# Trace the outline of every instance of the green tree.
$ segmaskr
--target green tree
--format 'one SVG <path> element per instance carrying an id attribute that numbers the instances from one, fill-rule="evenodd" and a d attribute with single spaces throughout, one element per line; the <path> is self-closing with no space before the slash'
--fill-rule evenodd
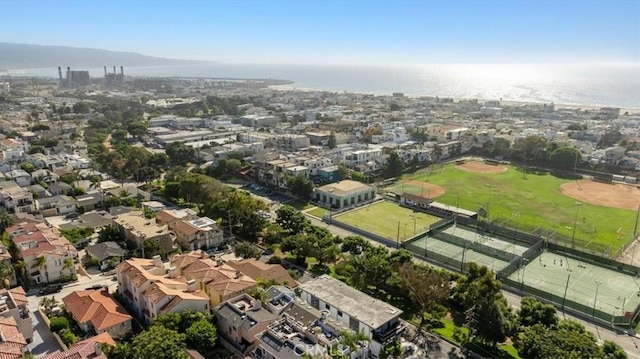
<path id="1" fill-rule="evenodd" d="M 401 175 L 404 169 L 404 164 L 400 156 L 396 152 L 392 152 L 389 157 L 388 161 L 383 171 L 384 178 L 388 178 L 397 177 Z"/>
<path id="2" fill-rule="evenodd" d="M 68 329 L 62 329 L 59 333 L 61 339 L 64 344 L 69 347 L 76 343 L 77 342 L 77 338 L 75 334 Z"/>
<path id="3" fill-rule="evenodd" d="M 271 223 L 262 229 L 261 234 L 262 240 L 264 244 L 270 245 L 279 244 L 282 240 L 288 233 L 277 223 Z"/>
<path id="4" fill-rule="evenodd" d="M 67 318 L 63 316 L 57 316 L 50 319 L 50 327 L 51 331 L 55 332 L 59 332 L 64 329 L 69 329 L 69 322 Z"/>
<path id="5" fill-rule="evenodd" d="M 89 104 L 87 102 L 83 102 L 81 101 L 76 103 L 75 103 L 72 108 L 74 113 L 79 114 L 84 114 L 89 112 L 91 108 Z"/>
<path id="6" fill-rule="evenodd" d="M 287 185 L 292 194 L 298 197 L 305 199 L 309 198 L 309 197 L 313 191 L 314 187 L 313 181 L 310 180 L 301 175 L 290 178 L 287 182 Z"/>
<path id="7" fill-rule="evenodd" d="M 329 149 L 333 149 L 336 148 L 337 144 L 335 132 L 333 131 L 332 130 L 329 136 L 328 143 L 328 145 Z"/>
<path id="8" fill-rule="evenodd" d="M 14 217 L 4 209 L 0 209 L 0 233 L 4 233 L 7 228 L 11 227 L 14 223 Z"/>
<path id="9" fill-rule="evenodd" d="M 441 309 L 449 296 L 450 290 L 449 278 L 443 273 L 435 271 L 428 267 L 417 266 L 410 262 L 403 264 L 399 269 L 399 275 L 402 288 L 408 293 L 408 297 L 421 314 L 421 319 L 418 328 L 420 329 L 424 327 L 427 316 L 436 317 L 433 319 L 439 319 L 435 313 L 443 313 Z"/>
<path id="10" fill-rule="evenodd" d="M 20 165 L 20 167 L 21 169 L 29 173 L 32 173 L 36 169 L 34 165 L 32 163 L 28 162 L 25 162 Z"/>
<path id="11" fill-rule="evenodd" d="M 0 279 L 2 280 L 2 284 L 4 288 L 8 289 L 10 286 L 15 274 L 15 271 L 13 266 L 4 262 L 0 263 Z"/>
<path id="12" fill-rule="evenodd" d="M 186 338 L 186 343 L 188 346 L 197 350 L 201 353 L 205 353 L 213 348 L 216 342 L 217 336 L 216 328 L 206 319 L 202 319 L 195 322 L 185 330 Z"/>
<path id="13" fill-rule="evenodd" d="M 48 279 L 47 262 L 47 257 L 44 255 L 40 255 L 42 256 L 37 257 L 35 262 L 32 266 L 32 268 L 38 268 L 43 271 L 44 269 L 46 282 L 48 283 Z"/>
<path id="14" fill-rule="evenodd" d="M 98 243 L 104 242 L 111 241 L 119 243 L 124 242 L 125 238 L 124 234 L 117 225 L 110 225 L 102 228 L 98 235 Z"/>
<path id="15" fill-rule="evenodd" d="M 618 344 L 612 341 L 606 340 L 602 344 L 602 349 L 605 359 L 627 359 L 627 354 L 625 350 Z"/>
<path id="16" fill-rule="evenodd" d="M 279 225 L 290 234 L 298 234 L 303 232 L 307 226 L 309 226 L 311 222 L 306 218 L 304 214 L 297 210 L 293 206 L 285 205 L 281 207 L 276 211 L 277 219 L 276 217 L 276 223 Z"/>
<path id="17" fill-rule="evenodd" d="M 370 247 L 372 246 L 368 241 L 363 238 L 359 236 L 348 236 L 343 238 L 343 241 L 341 247 L 342 252 L 349 252 L 353 255 L 358 255 Z"/>
<path id="18" fill-rule="evenodd" d="M 144 252 L 144 258 L 151 258 L 156 255 L 161 254 L 161 248 L 158 242 L 154 240 L 145 240 L 142 245 Z"/>
<path id="19" fill-rule="evenodd" d="M 127 130 L 131 136 L 135 137 L 139 140 L 141 140 L 143 136 L 147 133 L 148 127 L 148 123 L 145 121 L 133 121 L 135 122 L 131 122 L 127 127 Z"/>
<path id="20" fill-rule="evenodd" d="M 102 349 L 104 353 L 108 359 L 137 359 L 135 357 L 130 343 L 123 342 L 119 342 L 114 345 L 103 345 Z"/>
<path id="21" fill-rule="evenodd" d="M 565 169 L 573 169 L 574 165 L 578 165 L 581 163 L 582 155 L 580 150 L 576 148 L 570 147 L 562 147 L 557 149 L 552 152 L 549 159 L 551 166 L 558 168 Z"/>
<path id="22" fill-rule="evenodd" d="M 234 247 L 234 252 L 237 257 L 246 258 L 253 258 L 259 256 L 261 252 L 260 250 L 249 243 L 247 242 L 238 242 Z"/>
<path id="23" fill-rule="evenodd" d="M 46 297 L 46 296 L 41 298 L 39 302 L 39 306 L 43 308 L 45 315 L 50 316 L 54 308 L 58 307 L 60 303 L 56 300 L 54 296 Z"/>
<path id="24" fill-rule="evenodd" d="M 524 358 L 552 359 L 561 358 L 571 359 L 594 358 L 603 358 L 604 354 L 598 345 L 595 336 L 584 328 L 584 326 L 576 322 L 563 320 L 551 328 L 538 324 L 528 327 L 516 337 L 515 345 L 518 350 L 519 355 Z"/>
<path id="25" fill-rule="evenodd" d="M 175 165 L 184 165 L 188 163 L 196 162 L 196 154 L 195 149 L 181 142 L 175 142 L 168 145 L 165 151 L 171 163 Z"/>
<path id="26" fill-rule="evenodd" d="M 186 347 L 185 341 L 186 335 L 159 325 L 153 325 L 135 337 L 132 343 L 132 350 L 136 358 L 172 359 L 186 359 L 187 356 L 184 350 Z"/>
<path id="27" fill-rule="evenodd" d="M 555 307 L 550 304 L 545 304 L 532 297 L 523 297 L 521 301 L 520 308 L 518 312 L 518 321 L 521 326 L 526 327 L 532 326 L 536 324 L 540 324 L 549 327 L 558 324 L 558 319 Z"/>

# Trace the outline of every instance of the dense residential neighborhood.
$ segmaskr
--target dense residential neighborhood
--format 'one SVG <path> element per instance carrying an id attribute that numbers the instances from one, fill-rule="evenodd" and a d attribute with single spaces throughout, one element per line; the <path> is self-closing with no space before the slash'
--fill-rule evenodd
<path id="1" fill-rule="evenodd" d="M 615 333 L 599 340 L 578 321 L 560 319 L 553 305 L 527 296 L 514 301 L 502 291 L 494 268 L 470 262 L 456 272 L 423 254 L 400 247 L 400 222 L 390 230 L 394 238 L 379 238 L 358 225 L 338 228 L 331 217 L 380 202 L 411 209 L 414 236 L 419 212 L 444 220 L 487 222 L 486 208 L 460 208 L 435 202 L 423 193 L 389 193 L 382 189 L 404 176 L 468 158 L 482 158 L 490 164 L 518 164 L 595 176 L 609 176 L 611 180 L 636 186 L 640 172 L 640 116 L 617 109 L 443 98 L 280 90 L 238 82 L 219 87 L 206 79 L 137 79 L 118 84 L 100 82 L 70 87 L 52 82 L 38 95 L 28 81 L 12 79 L 0 90 L 0 224 L 3 235 L 0 250 L 0 274 L 5 289 L 0 291 L 0 358 L 286 358 L 563 357 L 556 338 L 574 339 L 578 357 L 623 358 L 636 341 L 618 345 Z"/>

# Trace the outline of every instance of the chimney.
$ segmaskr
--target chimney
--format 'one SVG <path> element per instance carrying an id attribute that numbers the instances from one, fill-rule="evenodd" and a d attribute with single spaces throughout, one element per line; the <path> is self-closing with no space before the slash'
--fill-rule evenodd
<path id="1" fill-rule="evenodd" d="M 107 68 L 105 64 L 104 69 L 104 74 L 106 78 L 107 76 Z"/>
<path id="2" fill-rule="evenodd" d="M 219 258 L 217 259 L 216 260 L 216 266 L 219 266 L 217 267 L 221 266 L 224 262 L 224 260 L 220 258 Z"/>
<path id="3" fill-rule="evenodd" d="M 257 311 L 261 309 L 262 307 L 262 301 L 260 300 L 254 299 L 253 298 L 252 303 L 251 311 Z"/>
<path id="4" fill-rule="evenodd" d="M 164 265 L 163 263 L 160 255 L 156 255 L 152 257 L 153 263 L 154 266 L 160 268 L 164 267 Z"/>
<path id="5" fill-rule="evenodd" d="M 175 266 L 171 266 L 168 271 L 168 274 L 169 278 L 176 278 L 177 274 L 177 268 Z"/>
<path id="6" fill-rule="evenodd" d="M 62 69 L 59 65 L 58 69 L 60 82 L 62 83 L 63 81 Z"/>
<path id="7" fill-rule="evenodd" d="M 123 77 L 124 75 L 124 73 L 123 66 L 120 66 L 121 74 Z"/>
<path id="8" fill-rule="evenodd" d="M 116 71 L 116 67 L 114 64 L 113 68 L 113 72 L 114 76 L 117 74 Z"/>
<path id="9" fill-rule="evenodd" d="M 72 80 L 71 71 L 70 67 L 67 67 L 67 77 L 68 87 L 73 87 L 71 86 L 72 84 Z"/>
<path id="10" fill-rule="evenodd" d="M 102 344 L 97 342 L 94 343 L 94 348 L 95 356 L 100 356 L 102 353 Z"/>
<path id="11" fill-rule="evenodd" d="M 242 277 L 242 272 L 238 270 L 236 270 L 235 277 L 235 279 L 238 279 Z"/>
<path id="12" fill-rule="evenodd" d="M 191 279 L 187 281 L 187 292 L 191 293 L 195 292 L 196 288 L 196 284 L 194 279 Z"/>

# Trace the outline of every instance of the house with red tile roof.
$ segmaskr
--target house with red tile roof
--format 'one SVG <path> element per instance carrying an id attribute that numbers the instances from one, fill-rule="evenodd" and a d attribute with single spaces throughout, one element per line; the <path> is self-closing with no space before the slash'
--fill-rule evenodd
<path id="1" fill-rule="evenodd" d="M 67 312 L 71 315 L 78 324 L 82 330 L 86 332 L 107 333 L 113 338 L 122 338 L 131 332 L 132 328 L 132 318 L 123 306 L 118 303 L 114 299 L 109 293 L 107 288 L 100 289 L 76 291 L 62 298 L 64 304 Z"/>
<path id="2" fill-rule="evenodd" d="M 135 315 L 150 324 L 157 315 L 171 313 L 180 313 L 187 309 L 209 313 L 210 309 L 209 298 L 203 290 L 197 288 L 196 282 L 179 275 L 174 267 L 167 269 L 159 256 L 156 256 L 152 259 L 131 258 L 119 264 L 116 268 L 116 274 L 118 282 L 118 291 L 126 302 L 135 311 Z"/>
<path id="3" fill-rule="evenodd" d="M 238 261 L 230 261 L 225 264 L 245 274 L 256 281 L 263 281 L 265 282 L 274 281 L 280 284 L 289 286 L 291 288 L 295 288 L 298 284 L 289 274 L 285 268 L 278 264 L 268 264 L 256 259 L 253 258 L 249 259 L 245 259 Z"/>
<path id="4" fill-rule="evenodd" d="M 33 339 L 33 324 L 31 314 L 29 308 L 27 307 L 28 303 L 26 293 L 22 287 L 19 286 L 11 289 L 0 289 L 0 317 L 12 317 L 15 321 L 19 330 L 25 339 L 29 342 Z"/>
<path id="5" fill-rule="evenodd" d="M 185 254 L 173 256 L 171 263 L 173 269 L 175 267 L 177 272 L 188 279 L 194 280 L 199 288 L 205 291 L 209 298 L 212 308 L 229 299 L 248 292 L 257 286 L 257 282 L 253 279 L 228 265 L 221 262 L 216 262 L 207 257 L 202 251 L 195 251 Z"/>
<path id="6" fill-rule="evenodd" d="M 217 225 L 215 221 L 207 217 L 201 217 L 196 219 L 188 220 L 181 219 L 173 222 L 173 229 L 176 235 L 176 239 L 183 249 L 189 250 L 193 250 L 205 248 L 217 247 L 221 245 L 223 241 L 223 232 Z"/>
<path id="7" fill-rule="evenodd" d="M 63 351 L 58 350 L 43 357 L 43 359 L 108 359 L 102 350 L 102 344 L 111 345 L 115 345 L 116 343 L 107 332 L 95 336 L 74 344 L 71 348 Z"/>
<path id="8" fill-rule="evenodd" d="M 19 259 L 23 259 L 25 263 L 25 267 L 28 275 L 35 284 L 42 284 L 68 277 L 76 274 L 76 269 L 75 262 L 78 256 L 78 250 L 65 238 L 64 238 L 56 228 L 50 227 L 44 223 L 25 222 L 16 224 L 6 229 L 17 249 Z"/>
<path id="9" fill-rule="evenodd" d="M 23 355 L 26 351 L 27 342 L 21 333 L 15 320 L 11 317 L 0 317 L 0 359 L 18 359 L 23 357 Z"/>

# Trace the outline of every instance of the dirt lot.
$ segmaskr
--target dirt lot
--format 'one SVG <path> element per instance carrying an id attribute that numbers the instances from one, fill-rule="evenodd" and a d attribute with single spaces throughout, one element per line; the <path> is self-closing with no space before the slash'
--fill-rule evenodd
<path id="1" fill-rule="evenodd" d="M 562 193 L 567 196 L 581 201 L 587 203 L 591 204 L 624 209 L 636 210 L 640 202 L 640 191 L 636 186 L 617 184 L 611 184 L 596 182 L 589 180 L 583 180 L 563 184 L 560 188 Z"/>
<path id="2" fill-rule="evenodd" d="M 420 193 L 413 193 L 417 195 L 423 194 L 421 195 L 425 198 L 435 198 L 444 194 L 445 193 L 445 189 L 437 185 L 427 182 L 416 181 L 412 180 L 404 181 L 407 190 L 409 186 L 413 187 L 413 192 L 409 191 L 409 193 L 416 192 L 418 188 Z"/>
<path id="3" fill-rule="evenodd" d="M 454 166 L 458 169 L 469 172 L 488 174 L 503 173 L 507 171 L 507 167 L 500 165 L 491 165 L 481 162 L 466 162 L 466 163 L 459 165 Z"/>

